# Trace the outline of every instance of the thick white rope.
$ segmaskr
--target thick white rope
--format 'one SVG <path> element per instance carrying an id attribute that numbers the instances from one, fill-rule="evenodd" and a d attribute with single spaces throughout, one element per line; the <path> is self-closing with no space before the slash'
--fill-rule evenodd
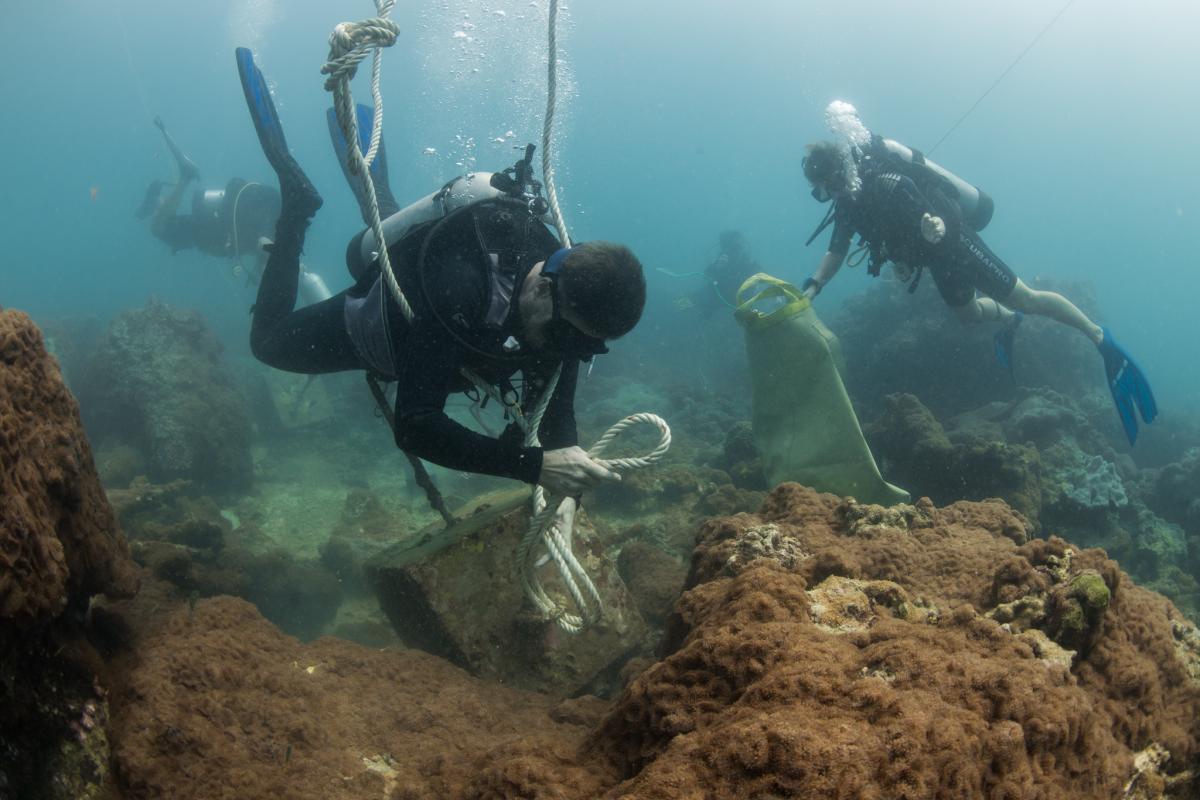
<path id="1" fill-rule="evenodd" d="M 572 548 L 572 529 L 560 530 L 556 520 L 556 511 L 565 503 L 575 504 L 575 499 L 569 497 L 537 508 L 518 550 L 517 562 L 520 566 L 522 586 L 526 594 L 544 616 L 554 620 L 565 632 L 576 633 L 599 620 L 603 610 L 601 598 L 585 569 L 574 556 Z M 588 456 L 610 470 L 622 473 L 651 466 L 661 460 L 670 447 L 671 435 L 667 423 L 655 414 L 639 413 L 627 417 L 611 427 L 588 451 Z M 639 423 L 651 425 L 660 432 L 660 440 L 657 446 L 645 456 L 604 459 L 600 457 L 618 436 Z M 573 613 L 549 596 L 540 582 L 537 572 L 537 552 L 535 545 L 543 544 L 556 565 L 565 587 L 579 613 Z M 535 495 L 542 490 L 538 486 Z"/>
<path id="2" fill-rule="evenodd" d="M 398 25 L 387 18 L 396 0 L 375 0 L 378 16 L 358 23 L 339 23 L 331 34 L 329 56 L 320 73 L 328 75 L 324 88 L 333 93 L 335 113 L 347 145 L 348 172 L 359 177 L 364 188 L 362 209 L 379 247 L 377 256 L 385 282 L 407 323 L 413 324 L 415 315 L 394 274 L 384 234 L 374 182 L 369 169 L 377 154 L 382 140 L 383 101 L 381 90 L 381 49 L 394 45 L 399 33 Z M 374 108 L 372 128 L 367 153 L 363 154 L 360 147 L 357 115 L 349 83 L 369 51 L 373 55 L 371 89 Z M 501 403 L 503 399 L 498 388 L 468 370 L 462 373 L 482 391 Z"/>
<path id="3" fill-rule="evenodd" d="M 394 275 L 383 230 L 375 188 L 369 171 L 370 161 L 376 155 L 382 135 L 382 97 L 379 86 L 381 50 L 394 44 L 399 33 L 398 25 L 387 18 L 396 0 L 375 0 L 378 16 L 359 23 L 339 23 L 329 38 L 330 49 L 328 59 L 320 71 L 328 76 L 324 87 L 334 95 L 334 106 L 340 127 L 346 140 L 349 171 L 361 179 L 365 196 L 364 211 L 379 247 L 378 255 L 382 276 L 407 323 L 413 324 L 414 314 Z M 372 93 L 375 110 L 368 153 L 365 157 L 360 148 L 357 119 L 349 83 L 356 73 L 359 63 L 372 51 L 374 55 L 372 74 Z"/>
<path id="4" fill-rule="evenodd" d="M 571 242 L 560 207 L 554 182 L 554 169 L 551 148 L 553 124 L 556 107 L 557 73 L 557 46 L 556 33 L 558 4 L 557 0 L 551 0 L 549 8 L 548 37 L 548 89 L 542 141 L 542 168 L 544 185 L 551 214 L 563 247 L 571 247 Z"/>

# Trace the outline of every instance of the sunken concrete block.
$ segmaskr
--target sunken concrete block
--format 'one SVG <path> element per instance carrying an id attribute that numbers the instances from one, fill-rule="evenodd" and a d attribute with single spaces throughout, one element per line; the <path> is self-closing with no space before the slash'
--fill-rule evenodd
<path id="1" fill-rule="evenodd" d="M 393 627 L 406 644 L 448 659 L 478 676 L 522 688 L 560 695 L 603 694 L 617 685 L 619 669 L 643 646 L 647 628 L 620 576 L 614 558 L 607 557 L 595 530 L 582 510 L 576 520 L 574 551 L 598 589 L 605 607 L 601 621 L 578 634 L 566 634 L 551 620 L 543 619 L 521 591 L 516 554 L 530 517 L 519 496 L 511 493 L 474 504 L 478 511 L 450 530 L 433 528 L 374 557 L 365 567 L 366 575 Z M 560 601 L 568 596 L 552 564 L 540 570 L 547 592 Z"/>

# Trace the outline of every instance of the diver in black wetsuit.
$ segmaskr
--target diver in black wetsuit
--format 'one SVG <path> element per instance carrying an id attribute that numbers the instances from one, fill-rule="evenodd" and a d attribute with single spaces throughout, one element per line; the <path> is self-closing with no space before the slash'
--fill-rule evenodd
<path id="1" fill-rule="evenodd" d="M 1132 446 L 1139 430 L 1134 407 L 1147 425 L 1157 416 L 1157 406 L 1147 380 L 1129 355 L 1112 338 L 1110 331 L 1096 324 L 1060 293 L 1031 289 L 989 248 L 966 217 L 952 186 L 936 179 L 916 183 L 901 162 L 889 157 L 884 139 L 872 135 L 867 146 L 849 149 L 827 141 L 810 145 L 802 167 L 818 201 L 833 201 L 832 218 L 834 228 L 830 244 L 814 275 L 803 283 L 804 292 L 811 300 L 836 274 L 849 253 L 852 236 L 857 233 L 870 257 L 869 271 L 876 276 L 884 262 L 893 262 L 901 280 L 916 281 L 922 269 L 929 270 L 942 297 L 964 323 L 996 321 L 1004 325 L 995 338 L 997 359 L 1011 370 L 1013 335 L 1025 312 L 1050 318 L 1084 333 L 1099 349 L 1124 431 Z M 911 173 L 923 177 L 923 167 Z"/>
<path id="2" fill-rule="evenodd" d="M 732 309 L 736 304 L 736 295 L 743 282 L 752 275 L 762 270 L 751 256 L 745 236 L 738 230 L 727 230 L 720 233 L 718 239 L 718 255 L 705 269 L 703 274 L 707 285 L 694 293 L 694 303 L 703 317 L 708 317 L 721 308 Z"/>
<path id="3" fill-rule="evenodd" d="M 573 406 L 579 363 L 607 350 L 603 342 L 627 334 L 640 319 L 646 296 L 642 266 L 627 248 L 613 243 L 591 242 L 565 250 L 527 203 L 506 193 L 519 188 L 501 172 L 489 181 L 497 197 L 471 203 L 421 225 L 387 246 L 394 272 L 415 313 L 414 325 L 406 323 L 374 260 L 360 257 L 362 233 L 352 241 L 348 259 L 358 280 L 355 286 L 311 307 L 295 310 L 299 259 L 305 230 L 323 201 L 288 150 L 268 89 L 248 50 L 238 50 L 245 93 L 263 150 L 279 176 L 282 208 L 254 310 L 250 344 L 257 359 L 280 369 L 309 374 L 364 369 L 396 381 L 396 443 L 409 453 L 450 468 L 538 483 L 554 493 L 574 496 L 601 481 L 620 477 L 593 461 L 578 446 Z M 562 373 L 539 430 L 543 448 L 526 448 L 515 425 L 497 439 L 481 435 L 452 420 L 443 410 L 448 395 L 471 388 L 459 372 L 464 367 L 504 388 L 520 370 L 528 401 L 561 363 Z M 426 202 L 441 202 L 453 183 Z"/>
<path id="4" fill-rule="evenodd" d="M 234 177 L 222 189 L 196 187 L 192 194 L 189 213 L 179 214 L 180 207 L 191 186 L 199 177 L 199 169 L 172 138 L 159 117 L 154 121 L 175 161 L 179 175 L 174 185 L 155 180 L 148 187 L 136 215 L 140 220 L 150 216 L 151 234 L 170 247 L 173 253 L 193 248 L 213 257 L 229 259 L 247 270 L 252 281 L 258 282 L 265 260 L 262 244 L 272 235 L 280 209 L 279 192 L 273 187 Z M 329 298 L 329 292 L 319 275 L 304 269 L 301 288 L 305 302 L 310 303 Z"/>

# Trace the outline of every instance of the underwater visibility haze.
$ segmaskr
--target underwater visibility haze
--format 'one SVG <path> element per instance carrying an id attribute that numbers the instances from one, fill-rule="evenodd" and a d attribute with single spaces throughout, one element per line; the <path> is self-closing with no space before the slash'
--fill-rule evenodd
<path id="1" fill-rule="evenodd" d="M 1196 332 L 1200 6 L 1175 0 L 971 3 L 438 0 L 431 2 L 224 0 L 206 3 L 6 0 L 0 169 L 0 798 L 732 798 L 825 797 L 1190 798 L 1200 791 L 1200 382 Z M 355 174 L 354 118 L 366 150 L 376 114 L 368 55 L 349 84 L 357 111 L 331 111 L 342 85 L 325 64 L 339 31 L 381 38 L 382 147 L 369 169 L 380 230 Z M 555 113 L 544 135 L 550 75 Z"/>

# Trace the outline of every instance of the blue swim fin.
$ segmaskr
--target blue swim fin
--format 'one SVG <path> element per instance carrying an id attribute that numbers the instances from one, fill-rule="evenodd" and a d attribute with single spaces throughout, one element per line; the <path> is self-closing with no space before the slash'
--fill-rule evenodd
<path id="1" fill-rule="evenodd" d="M 1116 343 L 1108 329 L 1103 327 L 1103 339 L 1097 347 L 1104 361 L 1107 379 L 1122 425 L 1131 446 L 1135 444 L 1138 432 L 1137 411 L 1146 425 L 1152 423 L 1158 414 L 1157 406 L 1152 390 L 1142 371 L 1124 349 Z"/>
<path id="2" fill-rule="evenodd" d="M 1014 341 L 1016 331 L 1024 318 L 1024 313 L 1017 310 L 1009 321 L 1004 324 L 1000 330 L 995 333 L 993 338 L 995 357 L 1000 366 L 1008 371 L 1015 382 L 1014 359 Z"/>
<path id="3" fill-rule="evenodd" d="M 350 172 L 347 142 L 337 118 L 335 109 L 331 107 L 327 111 L 327 122 L 331 140 L 337 158 L 349 186 L 356 196 L 360 209 L 365 208 L 366 198 L 360 178 Z M 375 186 L 376 196 L 382 218 L 386 218 L 399 209 L 391 190 L 389 183 L 385 143 L 381 140 L 379 149 L 370 167 L 370 172 Z M 360 151 L 365 155 L 369 149 L 370 139 L 374 118 L 374 113 L 371 107 L 357 103 L 356 110 Z M 364 212 L 364 222 L 369 223 Z"/>
<path id="4" fill-rule="evenodd" d="M 310 218 L 322 204 L 322 200 L 300 166 L 290 154 L 279 117 L 266 80 L 254 61 L 252 52 L 248 48 L 240 47 L 236 49 L 236 58 L 245 99 L 264 154 L 278 176 L 285 212 L 296 212 Z"/>

